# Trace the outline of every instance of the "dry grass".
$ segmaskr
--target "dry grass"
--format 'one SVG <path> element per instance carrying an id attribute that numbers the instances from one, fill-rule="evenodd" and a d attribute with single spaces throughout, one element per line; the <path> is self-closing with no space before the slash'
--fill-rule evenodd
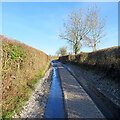
<path id="1" fill-rule="evenodd" d="M 59 59 L 59 56 L 49 56 L 50 60 L 55 60 Z"/>
<path id="2" fill-rule="evenodd" d="M 41 77 L 43 77 L 44 74 L 49 65 L 49 59 L 48 55 L 47 55 L 41 51 L 31 47 L 27 45 L 15 40 L 11 40 L 6 37 L 2 35 L 1 34 L 0 39 L 2 39 L 2 96 L 2 116 L 6 118 L 12 117 L 13 116 L 15 112 L 19 112 L 19 109 L 22 105 L 24 101 L 28 100 L 30 94 L 34 88 L 34 86 Z"/>

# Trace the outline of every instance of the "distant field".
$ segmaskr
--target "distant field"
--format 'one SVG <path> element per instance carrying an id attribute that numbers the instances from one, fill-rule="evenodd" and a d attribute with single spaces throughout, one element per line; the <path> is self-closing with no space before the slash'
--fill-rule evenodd
<path id="1" fill-rule="evenodd" d="M 11 40 L 6 37 L 1 35 L 0 38 L 1 40 L 2 38 L 2 96 L 2 116 L 5 118 L 10 118 L 15 112 L 19 112 L 20 110 L 20 108 L 24 102 L 24 101 L 28 100 L 29 97 L 35 85 L 40 78 L 43 77 L 49 66 L 49 59 L 48 55 L 39 50 L 38 50 L 20 42 L 15 40 Z"/>
<path id="2" fill-rule="evenodd" d="M 120 82 L 119 77 L 120 79 L 120 46 L 118 47 L 113 47 L 105 49 L 94 51 L 96 52 L 82 53 L 81 53 L 75 56 L 76 55 L 68 55 L 60 57 L 59 58 L 60 61 L 64 63 L 68 62 L 76 64 L 87 69 L 91 69 L 89 68 L 95 69 L 95 68 L 100 70 L 106 72 L 106 74 L 115 80 L 115 81 Z"/>
<path id="3" fill-rule="evenodd" d="M 59 56 L 49 56 L 51 60 L 59 59 Z"/>

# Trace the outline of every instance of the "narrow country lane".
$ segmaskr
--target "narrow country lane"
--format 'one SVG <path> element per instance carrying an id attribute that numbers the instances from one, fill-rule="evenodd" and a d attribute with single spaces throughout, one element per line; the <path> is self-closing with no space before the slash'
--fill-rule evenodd
<path id="1" fill-rule="evenodd" d="M 45 119 L 57 120 L 62 119 L 64 120 L 69 119 L 77 120 L 86 119 L 101 119 L 105 120 L 114 119 L 120 120 L 120 38 L 120 23 L 120 1 L 104 2 L 97 2 L 93 1 L 89 2 L 82 2 L 81 0 L 59 1 L 58 0 L 46 2 L 41 0 L 32 3 L 31 0 L 19 2 L 5 2 L 1 0 L 0 3 L 1 20 L 0 25 L 1 26 L 0 33 L 0 79 L 0 99 L 0 120 L 3 119 L 36 119 L 40 120 Z"/>
<path id="2" fill-rule="evenodd" d="M 67 69 L 65 69 L 62 65 L 57 62 L 58 63 L 55 63 L 58 69 L 61 82 L 61 86 L 63 91 L 64 100 L 64 104 L 66 113 L 66 116 L 69 118 L 104 118 L 104 116 L 100 111 L 92 100 L 82 87 L 70 73 Z"/>
<path id="3" fill-rule="evenodd" d="M 86 92 L 83 88 L 78 82 L 75 78 L 60 62 L 56 61 L 51 61 L 52 65 L 46 73 L 45 75 L 36 86 L 36 87 L 31 96 L 28 102 L 26 102 L 24 106 L 19 115 L 17 115 L 13 118 L 105 118 L 103 114 L 99 109 L 91 98 Z"/>

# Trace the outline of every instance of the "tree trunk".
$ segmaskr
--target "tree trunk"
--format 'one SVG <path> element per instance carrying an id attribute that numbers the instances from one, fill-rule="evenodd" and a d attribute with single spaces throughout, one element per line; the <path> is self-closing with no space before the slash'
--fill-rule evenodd
<path id="1" fill-rule="evenodd" d="M 96 43 L 94 43 L 94 51 L 96 51 Z"/>

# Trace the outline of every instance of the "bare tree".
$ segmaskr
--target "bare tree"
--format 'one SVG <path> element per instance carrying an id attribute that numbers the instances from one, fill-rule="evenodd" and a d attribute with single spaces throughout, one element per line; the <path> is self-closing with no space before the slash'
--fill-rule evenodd
<path id="1" fill-rule="evenodd" d="M 93 48 L 94 51 L 96 51 L 96 48 L 98 44 L 100 41 L 100 39 L 104 37 L 105 35 L 104 33 L 103 35 L 105 24 L 105 20 L 100 17 L 102 16 L 100 16 L 98 7 L 96 5 L 90 8 L 88 13 L 89 17 L 89 21 L 91 25 L 91 30 L 88 35 L 87 34 L 84 38 L 86 41 L 88 46 Z"/>
<path id="2" fill-rule="evenodd" d="M 59 56 L 60 56 L 60 50 L 58 50 L 57 52 L 56 50 L 56 55 Z"/>
<path id="3" fill-rule="evenodd" d="M 64 24 L 64 32 L 59 35 L 61 38 L 66 40 L 71 44 L 72 44 L 73 51 L 76 55 L 78 53 L 80 49 L 83 45 L 84 42 L 85 44 L 86 42 L 87 46 L 92 47 L 95 52 L 97 46 L 100 41 L 100 39 L 104 37 L 105 36 L 104 32 L 105 20 L 101 18 L 100 14 L 99 13 L 98 7 L 95 5 L 93 6 L 88 8 L 86 12 L 81 9 L 79 9 L 79 11 L 74 10 L 68 15 L 68 19 L 67 20 Z"/>
<path id="4" fill-rule="evenodd" d="M 68 19 L 67 20 L 64 24 L 64 32 L 60 34 L 60 36 L 62 39 L 66 39 L 69 43 L 72 43 L 75 55 L 76 54 L 77 54 L 80 49 L 81 45 L 82 47 L 81 40 L 90 32 L 91 28 L 90 30 L 90 25 L 91 25 L 89 21 L 89 15 L 85 14 L 85 12 L 81 9 L 79 9 L 79 11 L 74 10 L 68 15 Z"/>
<path id="5" fill-rule="evenodd" d="M 63 56 L 67 54 L 67 48 L 68 47 L 64 46 L 60 48 L 59 49 L 56 53 L 58 57 L 60 55 Z"/>

